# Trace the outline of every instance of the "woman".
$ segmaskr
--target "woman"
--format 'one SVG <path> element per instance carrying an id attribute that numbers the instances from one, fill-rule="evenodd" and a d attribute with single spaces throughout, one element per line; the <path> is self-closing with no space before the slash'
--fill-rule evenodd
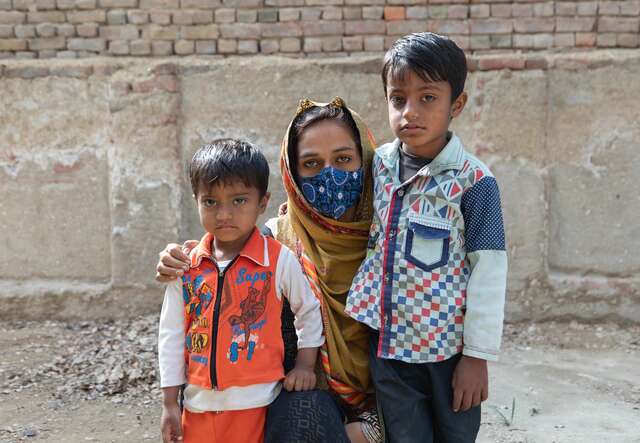
<path id="1" fill-rule="evenodd" d="M 365 255 L 372 215 L 372 185 L 371 166 L 375 141 L 358 115 L 348 109 L 340 97 L 328 104 L 317 104 L 307 100 L 301 102 L 283 140 L 281 155 L 281 170 L 288 201 L 280 209 L 280 216 L 267 222 L 268 232 L 297 253 L 317 297 L 321 300 L 326 342 L 321 352 L 323 376 L 318 377 L 320 391 L 304 392 L 284 392 L 270 407 L 265 434 L 267 442 L 322 441 L 380 442 L 382 437 L 369 376 L 367 347 L 369 334 L 367 328 L 344 314 L 345 300 L 353 278 Z M 173 244 L 163 250 L 158 268 L 158 281 L 174 279 L 188 259 L 180 246 Z M 283 314 L 283 337 L 286 349 L 285 368 L 295 355 L 296 339 L 290 311 L 286 305 Z M 343 418 L 348 422 L 344 427 Z"/>

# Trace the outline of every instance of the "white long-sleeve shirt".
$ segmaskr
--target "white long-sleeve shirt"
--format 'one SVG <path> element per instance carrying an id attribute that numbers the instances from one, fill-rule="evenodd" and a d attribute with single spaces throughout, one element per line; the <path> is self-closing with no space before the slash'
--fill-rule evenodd
<path id="1" fill-rule="evenodd" d="M 320 347 L 324 342 L 322 331 L 322 322 L 319 302 L 313 294 L 308 281 L 295 255 L 287 248 L 282 246 L 276 266 L 276 293 L 279 298 L 286 297 L 295 316 L 294 324 L 298 337 L 298 349 Z M 161 387 L 179 386 L 186 383 L 186 370 L 184 358 L 185 344 L 184 304 L 182 296 L 182 283 L 179 278 L 167 285 L 160 320 L 158 349 Z M 215 411 L 247 409 L 269 405 L 281 391 L 281 382 L 271 382 L 240 387 L 231 387 L 224 390 L 209 390 L 196 385 L 187 384 L 184 393 L 184 404 L 187 409 L 193 412 Z M 218 268 L 224 269 L 230 262 L 217 262 Z"/>

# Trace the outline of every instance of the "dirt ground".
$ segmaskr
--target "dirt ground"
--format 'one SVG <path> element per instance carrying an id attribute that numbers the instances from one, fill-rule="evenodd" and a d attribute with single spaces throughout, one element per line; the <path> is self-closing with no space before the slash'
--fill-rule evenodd
<path id="1" fill-rule="evenodd" d="M 155 336 L 155 317 L 145 317 L 127 321 L 82 323 L 44 322 L 0 323 L 0 442 L 134 442 L 159 441 L 159 423 L 160 407 L 154 360 Z M 483 417 L 479 442 L 640 442 L 640 327 L 623 328 L 610 324 L 593 325 L 552 323 L 533 325 L 508 325 L 505 330 L 501 362 L 490 365 L 490 397 L 483 407 Z"/>

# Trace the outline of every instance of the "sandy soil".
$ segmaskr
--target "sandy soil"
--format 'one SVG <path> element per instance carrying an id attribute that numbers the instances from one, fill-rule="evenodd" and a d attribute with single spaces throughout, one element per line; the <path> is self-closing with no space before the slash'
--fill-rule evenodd
<path id="1" fill-rule="evenodd" d="M 547 323 L 535 325 L 510 325 L 506 326 L 501 361 L 490 365 L 490 397 L 483 407 L 483 423 L 478 441 L 483 443 L 496 442 L 640 442 L 640 328 L 621 328 L 611 324 L 593 325 Z M 159 441 L 159 391 L 149 377 L 140 380 L 120 371 L 113 377 L 126 381 L 116 390 L 104 380 L 102 385 L 92 381 L 96 376 L 90 361 L 72 362 L 70 356 L 84 351 L 83 356 L 100 354 L 111 338 L 117 354 L 118 331 L 126 327 L 129 321 L 77 325 L 58 322 L 30 323 L 0 323 L 0 442 L 134 442 Z M 129 343 L 141 342 L 147 350 L 153 332 L 154 318 L 137 319 L 148 326 L 141 334 L 129 334 Z M 116 359 L 110 363 L 117 366 L 124 360 Z M 510 410 L 515 402 L 515 414 Z"/>

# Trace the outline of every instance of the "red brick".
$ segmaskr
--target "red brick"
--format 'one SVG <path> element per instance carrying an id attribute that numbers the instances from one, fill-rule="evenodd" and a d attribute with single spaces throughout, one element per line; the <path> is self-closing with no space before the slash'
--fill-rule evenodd
<path id="1" fill-rule="evenodd" d="M 345 23 L 341 21 L 320 21 L 316 22 L 302 22 L 302 26 L 303 34 L 306 36 L 333 35 L 342 35 L 344 32 Z"/>
<path id="2" fill-rule="evenodd" d="M 90 10 L 88 11 L 79 11 L 67 12 L 67 22 L 76 24 L 95 23 L 106 23 L 106 14 L 104 10 Z"/>
<path id="3" fill-rule="evenodd" d="M 529 4 L 513 4 L 512 7 L 512 16 L 515 17 L 531 17 L 534 15 L 533 12 L 533 5 Z"/>
<path id="4" fill-rule="evenodd" d="M 376 52 L 384 50 L 384 38 L 380 36 L 368 36 L 364 38 L 364 50 L 370 52 Z"/>
<path id="5" fill-rule="evenodd" d="M 452 39 L 461 49 L 466 50 L 470 49 L 470 40 L 469 36 L 465 35 L 449 35 L 448 37 Z"/>
<path id="6" fill-rule="evenodd" d="M 514 29 L 516 32 L 523 33 L 552 32 L 555 30 L 555 18 L 532 18 L 528 19 L 514 19 Z"/>
<path id="7" fill-rule="evenodd" d="M 264 54 L 270 54 L 277 53 L 279 50 L 279 43 L 277 39 L 265 39 L 260 41 L 260 52 Z"/>
<path id="8" fill-rule="evenodd" d="M 210 25 L 186 26 L 181 27 L 180 32 L 181 38 L 189 40 L 212 40 L 218 38 L 220 34 L 218 25 Z"/>
<path id="9" fill-rule="evenodd" d="M 627 0 L 622 2 L 620 6 L 620 14 L 628 16 L 635 16 L 640 15 L 640 0 Z"/>
<path id="10" fill-rule="evenodd" d="M 558 32 L 590 32 L 595 29 L 596 19 L 595 17 L 556 17 L 556 26 L 555 30 Z"/>
<path id="11" fill-rule="evenodd" d="M 534 34 L 533 37 L 533 42 L 534 48 L 539 49 L 545 49 L 549 48 L 553 46 L 553 34 Z"/>
<path id="12" fill-rule="evenodd" d="M 143 39 L 148 40 L 176 40 L 178 36 L 179 27 L 174 25 L 170 26 L 160 26 L 153 24 L 148 26 L 143 29 Z M 157 49 L 161 51 L 167 50 L 165 45 L 159 45 Z M 152 44 L 152 53 L 154 50 Z"/>
<path id="13" fill-rule="evenodd" d="M 470 21 L 470 34 L 505 34 L 513 32 L 513 21 L 510 19 L 498 19 L 478 20 L 474 19 Z"/>
<path id="14" fill-rule="evenodd" d="M 600 1 L 599 4 L 598 11 L 599 15 L 620 15 L 620 8 L 619 1 Z"/>
<path id="15" fill-rule="evenodd" d="M 299 23 L 293 22 L 286 22 L 284 23 L 262 24 L 260 25 L 262 37 L 297 37 L 302 36 L 302 30 Z"/>
<path id="16" fill-rule="evenodd" d="M 427 30 L 431 32 L 448 35 L 449 34 L 453 34 L 464 35 L 469 34 L 469 21 L 464 20 L 428 20 L 427 23 Z"/>
<path id="17" fill-rule="evenodd" d="M 506 55 L 490 56 L 483 56 L 478 59 L 478 66 L 479 70 L 487 71 L 488 70 L 501 70 L 506 69 L 517 70 L 521 70 L 525 68 L 525 58 L 520 55 L 512 55 L 504 54 Z"/>
<path id="18" fill-rule="evenodd" d="M 34 51 L 48 50 L 57 49 L 66 49 L 66 39 L 63 37 L 53 37 L 55 38 L 50 38 L 32 39 L 28 41 L 29 50 Z"/>
<path id="19" fill-rule="evenodd" d="M 152 51 L 153 56 L 165 56 L 173 54 L 173 43 L 170 41 L 151 41 Z"/>
<path id="20" fill-rule="evenodd" d="M 546 70 L 548 67 L 548 61 L 544 57 L 532 55 L 526 58 L 525 63 L 525 69 L 539 69 Z"/>
<path id="21" fill-rule="evenodd" d="M 360 21 L 349 21 L 345 22 L 345 34 L 349 35 L 370 34 L 378 34 L 378 35 L 386 33 L 386 23 L 381 20 L 362 20 Z"/>
<path id="22" fill-rule="evenodd" d="M 554 47 L 575 47 L 575 35 L 572 33 L 560 33 L 554 35 Z"/>
<path id="23" fill-rule="evenodd" d="M 284 53 L 297 53 L 301 51 L 301 43 L 300 39 L 296 38 L 284 38 L 279 41 L 280 51 Z"/>
<path id="24" fill-rule="evenodd" d="M 238 45 L 238 53 L 241 54 L 256 54 L 258 51 L 258 41 L 254 40 L 239 40 Z"/>
<path id="25" fill-rule="evenodd" d="M 341 37 L 322 37 L 322 48 L 323 52 L 337 52 L 342 50 L 342 41 Z"/>
<path id="26" fill-rule="evenodd" d="M 624 48 L 635 48 L 639 46 L 639 35 L 637 34 L 623 33 L 625 34 L 618 34 L 617 39 L 617 46 Z"/>
<path id="27" fill-rule="evenodd" d="M 617 35 L 614 33 L 601 33 L 603 34 L 598 34 L 597 37 L 596 43 L 598 47 L 615 47 L 617 44 Z"/>
<path id="28" fill-rule="evenodd" d="M 384 9 L 384 19 L 388 21 L 400 20 L 404 20 L 406 17 L 406 12 L 405 7 L 401 6 L 386 6 Z"/>
<path id="29" fill-rule="evenodd" d="M 534 44 L 533 43 L 533 34 L 513 34 L 512 47 L 515 48 L 522 48 L 520 49 L 529 48 L 533 48 Z"/>
<path id="30" fill-rule="evenodd" d="M 470 37 L 470 49 L 475 50 L 490 49 L 491 47 L 490 39 L 488 35 L 475 35 Z"/>
<path id="31" fill-rule="evenodd" d="M 76 27 L 76 31 L 79 37 L 96 37 L 98 34 L 98 25 L 96 24 L 81 24 Z"/>
<path id="32" fill-rule="evenodd" d="M 576 46 L 581 47 L 595 47 L 596 43 L 597 33 L 576 33 Z"/>
<path id="33" fill-rule="evenodd" d="M 55 11 L 48 12 L 27 12 L 27 21 L 30 23 L 65 23 L 65 15 L 63 12 Z M 2 21 L 0 18 L 0 24 Z"/>
<path id="34" fill-rule="evenodd" d="M 403 35 L 416 32 L 425 32 L 427 27 L 426 26 L 426 22 L 422 21 L 412 20 L 405 20 L 401 21 L 393 21 L 387 23 L 387 35 Z"/>
<path id="35" fill-rule="evenodd" d="M 322 39 L 320 38 L 314 37 L 304 38 L 304 52 L 309 53 L 315 53 L 322 52 Z"/>
<path id="36" fill-rule="evenodd" d="M 452 19 L 467 19 L 469 15 L 469 7 L 466 5 L 452 5 L 447 8 L 447 18 Z"/>
<path id="37" fill-rule="evenodd" d="M 218 47 L 217 49 L 219 53 L 224 54 L 236 53 L 237 51 L 237 40 L 220 39 L 217 41 Z"/>
<path id="38" fill-rule="evenodd" d="M 490 16 L 490 6 L 485 4 L 480 4 L 482 5 L 471 5 L 470 10 L 470 17 L 473 18 L 485 18 Z"/>
<path id="39" fill-rule="evenodd" d="M 556 1 L 555 11 L 556 15 L 563 16 L 575 16 L 577 13 L 577 6 L 575 2 Z"/>
<path id="40" fill-rule="evenodd" d="M 534 16 L 539 17 L 551 17 L 555 15 L 554 6 L 554 2 L 546 2 L 544 3 L 537 3 L 533 5 Z"/>
<path id="41" fill-rule="evenodd" d="M 109 40 L 134 40 L 139 38 L 139 32 L 137 27 L 133 25 L 126 25 L 124 26 L 106 26 L 100 27 L 99 32 L 100 37 Z"/>
<path id="42" fill-rule="evenodd" d="M 598 32 L 616 32 L 631 33 L 638 32 L 640 27 L 640 18 L 602 17 L 598 19 Z"/>
<path id="43" fill-rule="evenodd" d="M 512 13 L 512 5 L 510 4 L 492 4 L 491 7 L 491 17 L 507 18 L 511 17 Z"/>
<path id="44" fill-rule="evenodd" d="M 171 22 L 171 14 L 169 11 L 157 10 L 150 10 L 149 13 L 150 22 L 159 25 L 169 25 Z M 166 50 L 166 47 L 159 47 L 157 48 L 160 52 Z M 152 52 L 153 50 L 153 44 L 152 46 Z"/>
<path id="45" fill-rule="evenodd" d="M 261 28 L 259 24 L 249 24 L 235 23 L 233 24 L 225 24 L 219 25 L 220 34 L 222 38 L 227 39 L 259 39 L 261 32 Z"/>
<path id="46" fill-rule="evenodd" d="M 595 1 L 591 1 L 589 2 L 582 2 L 578 3 L 577 8 L 577 14 L 580 16 L 593 16 L 597 14 L 598 7 L 598 3 Z"/>
<path id="47" fill-rule="evenodd" d="M 342 38 L 342 42 L 343 50 L 350 52 L 358 52 L 363 50 L 363 36 L 347 36 Z"/>
<path id="48" fill-rule="evenodd" d="M 27 50 L 27 41 L 20 39 L 0 39 L 0 51 L 16 51 Z"/>

